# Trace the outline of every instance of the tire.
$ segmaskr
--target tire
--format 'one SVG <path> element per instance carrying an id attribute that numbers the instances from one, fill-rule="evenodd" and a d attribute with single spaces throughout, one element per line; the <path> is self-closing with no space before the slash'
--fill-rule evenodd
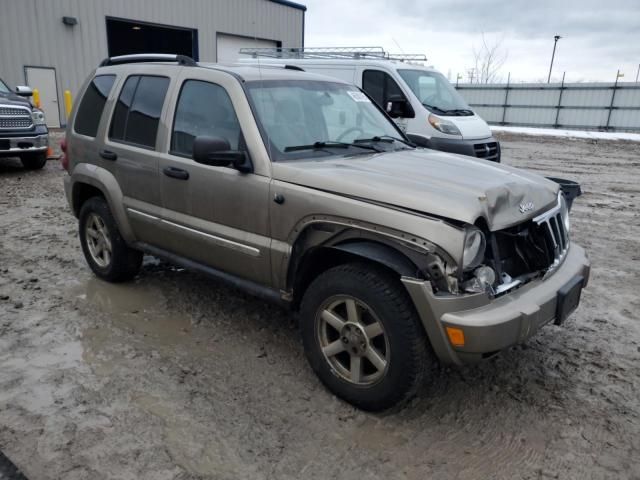
<path id="1" fill-rule="evenodd" d="M 401 405 L 414 396 L 422 383 L 428 367 L 432 367 L 436 360 L 411 300 L 399 281 L 385 270 L 365 264 L 355 263 L 342 265 L 329 269 L 314 280 L 305 292 L 301 305 L 300 327 L 306 355 L 311 366 L 325 386 L 337 396 L 364 410 L 378 411 Z M 342 326 L 333 316 L 343 321 Z M 353 357 L 360 357 L 359 361 L 354 362 Z M 341 347 L 349 350 L 340 351 Z"/>
<path id="2" fill-rule="evenodd" d="M 82 249 L 86 260 L 93 272 L 100 278 L 110 282 L 122 282 L 134 278 L 140 270 L 143 256 L 142 252 L 129 248 L 120 234 L 114 219 L 104 198 L 100 197 L 92 197 L 81 206 L 79 217 L 79 233 Z"/>
<path id="3" fill-rule="evenodd" d="M 24 154 L 20 157 L 23 167 L 28 170 L 35 170 L 42 169 L 46 165 L 47 159 L 47 152 L 40 152 L 42 153 L 28 154 Z"/>

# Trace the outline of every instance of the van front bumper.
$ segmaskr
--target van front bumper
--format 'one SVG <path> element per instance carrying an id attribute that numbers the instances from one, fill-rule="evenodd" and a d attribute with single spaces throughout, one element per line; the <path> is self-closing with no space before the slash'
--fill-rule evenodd
<path id="1" fill-rule="evenodd" d="M 510 293 L 494 299 L 485 294 L 459 295 L 435 295 L 429 282 L 405 277 L 401 278 L 414 303 L 436 354 L 442 363 L 459 365 L 479 361 L 509 347 L 523 342 L 532 336 L 543 326 L 556 319 L 561 294 L 568 286 L 580 284 L 580 289 L 587 285 L 590 272 L 590 263 L 584 250 L 577 245 L 572 244 L 561 266 L 549 278 L 535 280 Z M 446 327 L 452 327 L 463 331 L 464 337 L 464 346 L 455 346 L 451 344 L 446 332 Z"/>

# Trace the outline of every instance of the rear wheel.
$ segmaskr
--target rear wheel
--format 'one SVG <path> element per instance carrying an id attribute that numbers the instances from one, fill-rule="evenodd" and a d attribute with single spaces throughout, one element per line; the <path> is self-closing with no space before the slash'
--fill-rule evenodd
<path id="1" fill-rule="evenodd" d="M 409 297 L 398 280 L 383 270 L 364 264 L 346 264 L 328 270 L 313 281 L 305 293 L 301 307 L 301 330 L 306 354 L 311 366 L 325 385 L 336 395 L 365 410 L 382 410 L 404 402 L 413 396 L 422 382 L 427 367 L 435 361 L 425 334 Z"/>
<path id="2" fill-rule="evenodd" d="M 105 200 L 101 197 L 92 197 L 82 205 L 79 216 L 80 240 L 86 260 L 92 270 L 98 277 L 111 282 L 119 282 L 131 279 L 139 272 L 143 256 L 142 252 L 129 248 L 120 234 L 114 219 Z"/>
<path id="3" fill-rule="evenodd" d="M 40 152 L 38 153 L 22 154 L 20 158 L 22 164 L 25 169 L 29 170 L 33 170 L 42 169 L 46 165 L 47 157 L 47 152 Z"/>

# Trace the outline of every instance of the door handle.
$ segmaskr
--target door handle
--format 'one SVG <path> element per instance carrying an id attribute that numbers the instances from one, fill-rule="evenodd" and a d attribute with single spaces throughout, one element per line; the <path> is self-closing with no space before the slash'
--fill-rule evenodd
<path id="1" fill-rule="evenodd" d="M 189 178 L 189 172 L 185 170 L 173 167 L 164 167 L 163 172 L 166 176 L 182 180 L 188 180 Z"/>
<path id="2" fill-rule="evenodd" d="M 117 154 L 114 152 L 107 150 L 102 150 L 98 153 L 102 158 L 108 160 L 113 161 L 117 160 Z"/>

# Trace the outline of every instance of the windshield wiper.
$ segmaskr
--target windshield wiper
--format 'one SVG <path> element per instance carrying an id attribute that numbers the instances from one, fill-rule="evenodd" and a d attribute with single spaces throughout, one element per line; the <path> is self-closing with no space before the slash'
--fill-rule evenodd
<path id="1" fill-rule="evenodd" d="M 473 115 L 473 111 L 469 109 L 453 109 L 451 110 L 446 110 L 445 113 L 452 113 L 463 116 L 468 116 Z"/>
<path id="2" fill-rule="evenodd" d="M 432 110 L 437 113 L 446 114 L 447 112 L 448 111 L 439 107 L 423 103 L 423 107 L 424 105 L 427 109 Z"/>
<path id="3" fill-rule="evenodd" d="M 369 142 L 379 142 L 392 143 L 396 141 L 400 142 L 406 145 L 412 147 L 416 147 L 413 143 L 400 138 L 388 135 L 381 135 L 379 136 L 375 136 L 371 138 L 366 138 L 358 139 L 354 140 L 354 143 Z"/>
<path id="4" fill-rule="evenodd" d="M 342 148 L 346 149 L 350 147 L 355 147 L 369 150 L 374 151 L 379 153 L 383 152 L 377 148 L 373 146 L 363 145 L 355 143 L 340 142 L 328 141 L 318 141 L 314 143 L 307 145 L 289 146 L 284 149 L 285 152 L 289 152 L 307 150 L 323 149 L 328 148 Z"/>

